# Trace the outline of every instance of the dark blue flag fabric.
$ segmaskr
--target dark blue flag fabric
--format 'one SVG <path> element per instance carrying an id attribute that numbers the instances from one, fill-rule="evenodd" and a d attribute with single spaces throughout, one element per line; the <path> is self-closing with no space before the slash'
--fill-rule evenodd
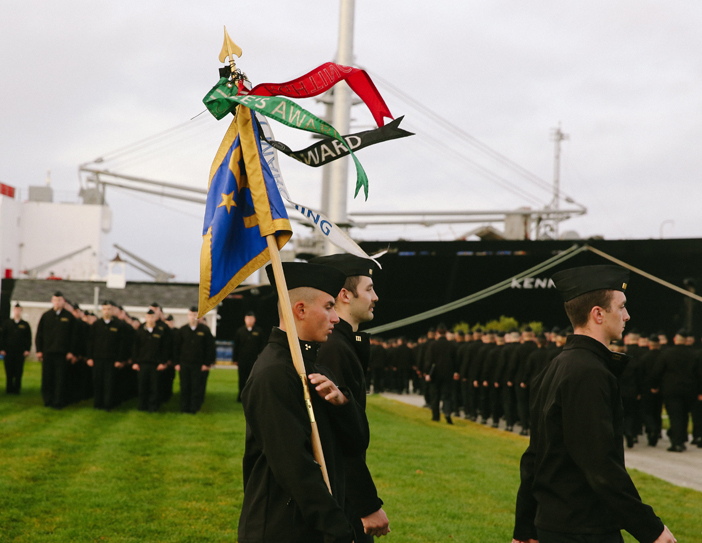
<path id="1" fill-rule="evenodd" d="M 221 144 L 211 168 L 203 230 L 203 244 L 201 252 L 199 302 L 199 316 L 203 315 L 213 308 L 243 281 L 270 260 L 266 236 L 274 234 L 279 249 L 285 245 L 292 235 L 292 231 L 283 200 L 277 188 L 274 177 L 262 153 L 259 128 L 252 118 L 252 111 L 243 105 L 239 105 L 235 116 Z"/>

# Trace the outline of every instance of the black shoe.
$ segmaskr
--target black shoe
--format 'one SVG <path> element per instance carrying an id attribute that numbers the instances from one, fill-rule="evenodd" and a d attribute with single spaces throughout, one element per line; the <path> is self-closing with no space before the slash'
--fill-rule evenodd
<path id="1" fill-rule="evenodd" d="M 447 423 L 452 425 L 453 423 L 451 416 L 446 416 L 446 421 Z"/>
<path id="2" fill-rule="evenodd" d="M 522 429 L 519 435 L 524 436 L 529 436 L 529 430 L 527 429 Z"/>
<path id="3" fill-rule="evenodd" d="M 492 427 L 495 428 L 499 428 L 499 422 L 493 422 Z"/>
<path id="4" fill-rule="evenodd" d="M 513 426 L 509 425 L 505 427 L 505 431 L 512 432 L 513 430 Z"/>
<path id="5" fill-rule="evenodd" d="M 698 449 L 699 448 L 702 448 L 702 440 L 700 440 L 697 444 Z"/>
<path id="6" fill-rule="evenodd" d="M 648 442 L 648 446 L 652 447 L 656 447 L 657 445 L 658 439 L 657 439 L 653 437 L 649 437 Z"/>
<path id="7" fill-rule="evenodd" d="M 433 416 L 431 420 L 435 422 L 439 422 L 440 420 L 439 418 L 435 418 Z"/>
<path id="8" fill-rule="evenodd" d="M 667 450 L 667 451 L 672 452 L 683 452 L 686 450 L 684 446 L 680 445 L 671 445 Z"/>
<path id="9" fill-rule="evenodd" d="M 628 448 L 633 448 L 635 441 L 633 437 L 626 435 L 628 436 L 625 436 L 627 447 Z"/>

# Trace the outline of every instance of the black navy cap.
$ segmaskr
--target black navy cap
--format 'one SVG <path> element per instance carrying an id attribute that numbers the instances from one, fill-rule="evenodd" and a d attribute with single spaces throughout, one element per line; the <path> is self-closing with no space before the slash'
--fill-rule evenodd
<path id="1" fill-rule="evenodd" d="M 150 309 L 145 313 L 148 315 L 153 315 L 156 313 L 151 309 Z"/>
<path id="2" fill-rule="evenodd" d="M 19 302 L 17 302 L 14 307 L 17 308 L 21 308 L 21 304 L 20 306 Z"/>
<path id="3" fill-rule="evenodd" d="M 334 254 L 336 255 L 321 256 L 311 259 L 309 263 L 331 266 L 343 272 L 346 277 L 357 276 L 367 276 L 372 278 L 375 272 L 377 274 L 378 266 L 374 261 L 369 259 L 360 257 L 350 254 Z"/>
<path id="4" fill-rule="evenodd" d="M 245 316 L 251 316 L 255 317 L 255 312 L 250 310 L 245 313 Z"/>
<path id="5" fill-rule="evenodd" d="M 63 295 L 61 291 L 55 291 L 53 294 L 54 297 L 63 297 Z"/>
<path id="6" fill-rule="evenodd" d="M 659 336 L 655 334 L 651 334 L 648 338 L 648 341 L 654 343 L 659 343 L 660 341 Z"/>
<path id="7" fill-rule="evenodd" d="M 341 271 L 330 266 L 300 262 L 284 262 L 282 265 L 288 290 L 303 287 L 313 288 L 324 292 L 336 298 L 343 287 L 346 277 Z M 272 286 L 276 287 L 275 279 L 272 265 L 269 264 L 266 268 L 266 272 L 269 280 Z"/>
<path id="8" fill-rule="evenodd" d="M 189 308 L 190 313 L 191 312 L 193 312 L 197 313 L 198 311 L 198 307 L 194 305 Z"/>
<path id="9" fill-rule="evenodd" d="M 552 278 L 565 303 L 583 294 L 597 290 L 617 290 L 625 293 L 629 279 L 629 271 L 622 267 L 611 265 L 598 265 L 573 268 L 560 271 L 553 275 Z"/>
<path id="10" fill-rule="evenodd" d="M 155 301 L 150 304 L 150 307 L 153 307 L 160 308 L 160 306 L 158 302 Z"/>
<path id="11" fill-rule="evenodd" d="M 168 321 L 173 321 L 174 319 L 173 315 L 171 314 L 169 314 L 166 318 L 165 320 Z"/>

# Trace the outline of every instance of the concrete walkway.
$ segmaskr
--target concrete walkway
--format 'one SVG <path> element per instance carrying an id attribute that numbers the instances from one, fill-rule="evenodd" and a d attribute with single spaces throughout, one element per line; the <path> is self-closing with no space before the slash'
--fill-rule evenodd
<path id="1" fill-rule="evenodd" d="M 666 452 L 671 442 L 664 436 L 658 443 L 657 447 L 648 447 L 645 438 L 640 437 L 640 443 L 635 445 L 632 449 L 625 448 L 625 459 L 627 467 L 639 470 L 679 486 L 693 489 L 702 492 L 702 449 L 688 443 L 688 451 L 681 453 Z M 421 408 L 424 404 L 424 397 L 414 394 L 405 394 L 383 393 L 382 396 Z M 504 421 L 500 421 L 500 428 L 504 430 Z M 515 431 L 518 433 L 519 427 L 515 425 Z M 478 424 L 471 421 L 470 424 Z"/>

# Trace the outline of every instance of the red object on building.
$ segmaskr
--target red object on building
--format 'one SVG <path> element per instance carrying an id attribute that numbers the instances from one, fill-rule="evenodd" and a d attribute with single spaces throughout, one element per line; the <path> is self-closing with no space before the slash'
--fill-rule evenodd
<path id="1" fill-rule="evenodd" d="M 7 268 L 5 269 L 5 273 L 4 275 L 6 279 L 12 279 L 13 275 L 13 271 L 11 268 Z"/>
<path id="2" fill-rule="evenodd" d="M 11 186 L 4 184 L 0 183 L 0 195 L 9 196 L 7 197 L 14 198 L 15 196 L 15 188 Z"/>

